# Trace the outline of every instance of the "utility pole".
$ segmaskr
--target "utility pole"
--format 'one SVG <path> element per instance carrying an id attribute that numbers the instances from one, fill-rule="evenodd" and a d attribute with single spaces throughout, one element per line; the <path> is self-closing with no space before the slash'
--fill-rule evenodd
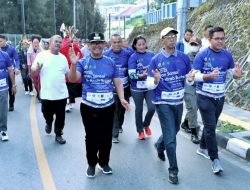
<path id="1" fill-rule="evenodd" d="M 178 38 L 178 40 L 182 39 L 184 35 L 184 32 L 186 28 L 186 20 L 187 4 L 187 0 L 177 0 L 177 31 L 179 31 Z"/>
<path id="2" fill-rule="evenodd" d="M 73 25 L 75 29 L 76 27 L 76 0 L 73 0 Z"/>
<path id="3" fill-rule="evenodd" d="M 25 15 L 24 8 L 24 0 L 21 0 L 21 8 L 22 20 L 23 30 L 23 34 L 26 34 L 25 19 Z"/>
<path id="4" fill-rule="evenodd" d="M 109 13 L 109 40 L 111 36 L 111 13 Z"/>
<path id="5" fill-rule="evenodd" d="M 124 15 L 124 38 L 126 38 L 126 32 L 125 34 L 126 28 L 126 17 Z"/>
<path id="6" fill-rule="evenodd" d="M 57 0 L 54 0 L 53 3 L 53 11 L 54 9 L 53 15 L 54 29 L 54 34 L 56 34 L 56 10 L 55 1 Z"/>

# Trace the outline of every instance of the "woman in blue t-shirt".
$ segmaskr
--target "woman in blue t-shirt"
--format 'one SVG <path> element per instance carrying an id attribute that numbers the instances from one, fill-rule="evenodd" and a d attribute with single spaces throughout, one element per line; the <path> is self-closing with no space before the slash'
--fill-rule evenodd
<path id="1" fill-rule="evenodd" d="M 129 59 L 128 63 L 129 75 L 131 79 L 131 86 L 130 84 L 131 92 L 132 96 L 135 103 L 135 111 L 136 127 L 138 134 L 138 138 L 142 140 L 146 138 L 145 137 L 144 130 L 145 130 L 146 135 L 150 136 L 151 135 L 151 131 L 149 127 L 150 123 L 155 111 L 155 107 L 152 103 L 153 91 L 146 88 L 145 84 L 148 73 L 148 69 L 152 58 L 155 54 L 151 52 L 146 50 L 147 49 L 146 40 L 145 38 L 141 36 L 137 36 L 133 41 L 132 47 L 135 51 L 131 56 Z M 147 105 L 148 111 L 143 121 L 143 102 L 145 98 L 145 100 Z"/>

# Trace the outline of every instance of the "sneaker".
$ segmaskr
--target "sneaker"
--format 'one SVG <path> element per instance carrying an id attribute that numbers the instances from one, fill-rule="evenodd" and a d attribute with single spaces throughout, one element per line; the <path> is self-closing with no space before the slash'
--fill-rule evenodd
<path id="1" fill-rule="evenodd" d="M 212 163 L 212 170 L 214 174 L 219 174 L 224 171 L 223 170 L 223 169 L 220 163 L 220 160 L 218 159 L 214 159 Z"/>
<path id="2" fill-rule="evenodd" d="M 8 141 L 8 137 L 7 132 L 3 131 L 1 133 L 2 137 L 2 141 Z"/>
<path id="3" fill-rule="evenodd" d="M 113 143 L 119 143 L 119 141 L 118 137 L 113 137 L 112 140 Z"/>
<path id="4" fill-rule="evenodd" d="M 210 159 L 210 157 L 209 157 L 207 149 L 204 149 L 201 148 L 197 149 L 196 153 L 204 157 L 205 158 Z"/>
<path id="5" fill-rule="evenodd" d="M 29 93 L 30 96 L 34 96 L 35 95 L 32 91 L 30 92 Z"/>
<path id="6" fill-rule="evenodd" d="M 178 175 L 177 174 L 169 173 L 169 176 L 168 181 L 173 184 L 178 184 Z"/>
<path id="7" fill-rule="evenodd" d="M 190 129 L 188 124 L 188 120 L 184 120 L 182 124 L 181 123 L 181 128 L 187 133 L 191 133 L 191 129 Z"/>
<path id="8" fill-rule="evenodd" d="M 123 133 L 123 129 L 121 127 L 119 130 L 119 133 Z"/>
<path id="9" fill-rule="evenodd" d="M 25 95 L 28 95 L 29 93 L 29 91 L 25 91 Z"/>
<path id="10" fill-rule="evenodd" d="M 91 166 L 88 166 L 86 173 L 86 176 L 89 178 L 94 178 L 95 176 L 95 167 Z"/>
<path id="11" fill-rule="evenodd" d="M 148 125 L 146 128 L 145 126 L 145 131 L 146 135 L 151 136 L 152 133 Z"/>
<path id="12" fill-rule="evenodd" d="M 112 169 L 108 166 L 110 165 L 106 165 L 102 166 L 98 165 L 98 167 L 101 171 L 102 170 L 103 173 L 106 174 L 112 174 Z"/>
<path id="13" fill-rule="evenodd" d="M 63 137 L 61 135 L 57 135 L 55 138 L 55 141 L 59 143 L 60 144 L 65 144 L 66 142 L 65 138 L 64 140 Z"/>
<path id="14" fill-rule="evenodd" d="M 191 134 L 191 141 L 195 144 L 199 144 L 200 142 L 200 140 L 198 136 L 199 135 Z"/>
<path id="15" fill-rule="evenodd" d="M 45 128 L 45 132 L 48 134 L 50 134 L 52 130 L 52 126 L 47 124 L 46 124 Z"/>
<path id="16" fill-rule="evenodd" d="M 162 152 L 158 151 L 157 145 L 155 142 L 154 146 L 157 152 L 158 156 L 160 160 L 165 161 L 166 160 L 165 156 L 164 151 Z"/>
<path id="17" fill-rule="evenodd" d="M 69 104 L 67 104 L 65 108 L 66 113 L 67 112 L 70 112 L 71 110 Z"/>
<path id="18" fill-rule="evenodd" d="M 138 138 L 141 140 L 145 140 L 145 136 L 144 132 L 139 132 Z"/>

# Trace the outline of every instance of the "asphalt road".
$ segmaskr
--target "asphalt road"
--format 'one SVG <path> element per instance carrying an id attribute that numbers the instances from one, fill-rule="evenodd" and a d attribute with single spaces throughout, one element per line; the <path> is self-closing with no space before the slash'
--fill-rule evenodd
<path id="1" fill-rule="evenodd" d="M 54 134 L 50 135 L 46 135 L 44 129 L 45 123 L 40 110 L 42 105 L 33 98 L 24 94 L 24 90 L 19 77 L 18 84 L 18 93 L 16 97 L 15 111 L 8 114 L 8 126 L 9 142 L 0 142 L 0 190 L 39 190 L 46 189 L 51 190 L 55 189 L 62 190 L 162 190 L 180 189 L 187 190 L 250 190 L 250 163 L 224 150 L 220 150 L 219 154 L 224 168 L 224 172 L 221 176 L 217 176 L 212 173 L 210 161 L 196 154 L 196 150 L 198 146 L 193 144 L 190 140 L 189 134 L 187 134 L 182 131 L 178 133 L 177 157 L 179 168 L 179 185 L 173 185 L 168 182 L 168 162 L 163 162 L 159 160 L 153 145 L 161 133 L 159 122 L 156 113 L 152 121 L 151 128 L 153 133 L 152 136 L 143 141 L 137 139 L 134 117 L 134 106 L 131 102 L 131 111 L 126 113 L 124 127 L 124 131 L 120 136 L 120 144 L 113 144 L 111 155 L 110 165 L 113 170 L 113 174 L 108 176 L 104 175 L 97 169 L 95 179 L 88 179 L 85 174 L 87 166 L 85 154 L 84 131 L 79 110 L 79 99 L 71 112 L 66 114 L 66 122 L 64 132 L 64 136 L 68 142 L 64 145 L 60 145 L 56 143 Z"/>

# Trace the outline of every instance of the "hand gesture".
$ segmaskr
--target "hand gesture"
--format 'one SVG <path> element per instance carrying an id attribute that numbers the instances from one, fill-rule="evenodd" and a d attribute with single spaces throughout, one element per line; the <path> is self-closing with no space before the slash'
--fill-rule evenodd
<path id="1" fill-rule="evenodd" d="M 124 99 L 122 99 L 120 100 L 122 105 L 125 109 L 127 111 L 131 110 L 130 109 L 129 103 Z"/>
<path id="2" fill-rule="evenodd" d="M 155 80 L 155 84 L 158 84 L 160 80 L 161 76 L 159 71 L 156 69 L 157 70 L 152 70 L 152 73 Z"/>
<path id="3" fill-rule="evenodd" d="M 41 63 L 37 62 L 36 70 L 39 72 L 40 72 L 43 66 L 43 63 Z"/>
<path id="4" fill-rule="evenodd" d="M 220 69 L 216 68 L 210 73 L 212 79 L 217 79 L 219 75 L 219 70 Z"/>
<path id="5" fill-rule="evenodd" d="M 138 75 L 139 78 L 146 78 L 148 74 L 148 70 L 147 69 L 143 71 L 143 73 Z"/>
<path id="6" fill-rule="evenodd" d="M 197 70 L 193 70 L 195 69 L 191 70 L 188 74 L 188 80 L 189 82 L 194 81 L 195 77 L 195 74 L 199 71 Z"/>
<path id="7" fill-rule="evenodd" d="M 13 95 L 15 95 L 17 90 L 16 89 L 16 85 L 14 86 L 12 86 L 11 93 Z"/>
<path id="8" fill-rule="evenodd" d="M 242 70 L 240 66 L 240 63 L 238 62 L 236 62 L 234 70 L 234 74 L 233 74 L 236 78 L 240 78 L 241 74 L 242 74 Z"/>
<path id="9" fill-rule="evenodd" d="M 70 62 L 74 65 L 76 65 L 80 57 L 80 55 L 79 51 L 77 55 L 76 55 L 73 47 L 70 47 L 69 54 Z"/>

